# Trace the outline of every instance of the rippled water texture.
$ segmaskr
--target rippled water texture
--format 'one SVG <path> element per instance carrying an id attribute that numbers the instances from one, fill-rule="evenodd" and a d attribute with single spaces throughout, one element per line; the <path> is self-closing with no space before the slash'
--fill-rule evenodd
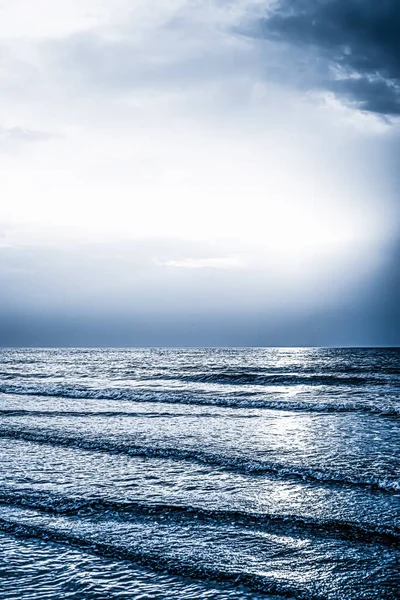
<path id="1" fill-rule="evenodd" d="M 323 349 L 29 350 L 4 349 L 0 351 L 0 597 L 6 599 L 227 599 L 290 598 L 351 600 L 355 599 L 399 599 L 400 483 L 399 477 L 400 349 Z"/>

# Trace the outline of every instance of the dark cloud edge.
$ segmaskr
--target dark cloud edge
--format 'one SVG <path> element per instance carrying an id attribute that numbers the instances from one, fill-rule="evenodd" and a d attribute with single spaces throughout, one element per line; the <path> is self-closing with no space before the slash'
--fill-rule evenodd
<path id="1" fill-rule="evenodd" d="M 290 78 L 300 61 L 306 85 L 310 88 L 331 92 L 344 102 L 362 111 L 386 118 L 400 117 L 400 2 L 396 0 L 383 0 L 379 3 L 374 0 L 277 0 L 266 12 L 265 16 L 247 28 L 246 35 L 272 41 L 286 46 L 292 50 L 290 54 L 291 64 L 287 64 L 281 68 L 281 79 Z"/>

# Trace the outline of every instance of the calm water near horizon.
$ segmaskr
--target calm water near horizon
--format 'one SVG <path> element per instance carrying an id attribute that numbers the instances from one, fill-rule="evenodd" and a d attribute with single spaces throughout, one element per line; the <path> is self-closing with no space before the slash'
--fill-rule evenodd
<path id="1" fill-rule="evenodd" d="M 301 598 L 309 600 L 399 599 L 400 485 L 400 349 L 237 349 L 0 349 L 0 597 L 6 599 L 216 599 Z"/>

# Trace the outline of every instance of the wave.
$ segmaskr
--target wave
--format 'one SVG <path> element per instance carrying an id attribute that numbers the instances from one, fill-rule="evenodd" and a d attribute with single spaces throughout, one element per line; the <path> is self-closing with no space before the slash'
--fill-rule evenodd
<path id="1" fill-rule="evenodd" d="M 389 477 L 381 477 L 356 475 L 352 476 L 332 470 L 320 469 L 275 463 L 267 463 L 263 461 L 219 454 L 193 449 L 182 449 L 170 447 L 137 445 L 129 442 L 101 439 L 57 435 L 52 432 L 36 430 L 18 430 L 2 428 L 0 432 L 0 438 L 9 438 L 42 444 L 83 449 L 92 451 L 141 457 L 158 458 L 180 461 L 187 461 L 219 467 L 227 471 L 232 471 L 255 476 L 266 475 L 282 479 L 299 480 L 311 483 L 322 483 L 332 485 L 345 485 L 363 487 L 388 492 L 400 492 L 400 480 Z"/>
<path id="2" fill-rule="evenodd" d="M 54 380 L 55 375 L 51 373 L 29 373 L 13 371 L 9 372 L 10 371 L 4 371 L 0 373 L 0 378 L 5 380 L 22 379 L 49 379 L 53 378 Z"/>
<path id="3" fill-rule="evenodd" d="M 146 411 L 98 411 L 94 410 L 90 411 L 74 410 L 65 411 L 59 410 L 0 409 L 0 417 L 22 417 L 26 416 L 37 417 L 70 417 L 85 418 L 90 417 L 103 418 L 174 418 L 178 417 L 203 418 L 221 418 L 221 413 L 217 412 L 175 412 L 158 411 L 154 412 Z M 324 407 L 319 404 L 316 410 L 308 405 L 305 407 L 297 402 L 294 406 L 290 405 L 289 408 L 284 409 L 280 406 L 264 406 L 261 408 L 272 409 L 286 410 L 290 412 L 316 412 L 320 413 L 345 412 L 360 412 L 355 410 L 345 409 L 345 408 L 337 410 L 333 407 Z M 252 413 L 248 414 L 234 412 L 234 414 L 223 414 L 223 419 L 258 419 L 262 417 L 261 413 L 256 414 Z M 399 414 L 388 409 L 387 412 L 379 412 L 373 413 L 388 417 L 398 417 Z M 238 409 L 243 407 L 233 407 Z"/>
<path id="4" fill-rule="evenodd" d="M 175 557 L 171 558 L 160 552 L 146 551 L 138 547 L 128 546 L 122 543 L 117 544 L 94 538 L 94 539 L 73 533 L 72 528 L 67 531 L 39 525 L 20 523 L 0 518 L 0 531 L 9 535 L 24 539 L 38 539 L 48 542 L 66 544 L 102 557 L 132 562 L 136 565 L 158 572 L 167 573 L 175 576 L 195 579 L 225 585 L 234 585 L 236 589 L 240 586 L 252 591 L 287 598 L 302 600 L 323 600 L 323 597 L 307 590 L 297 588 L 283 581 L 272 576 L 223 567 L 223 565 L 214 566 L 181 558 L 178 562 Z"/>
<path id="5" fill-rule="evenodd" d="M 47 397 L 52 398 L 60 397 L 72 399 L 125 401 L 136 402 L 154 402 L 168 404 L 174 404 L 216 406 L 234 408 L 246 408 L 278 410 L 294 412 L 326 412 L 330 413 L 359 412 L 392 417 L 400 416 L 400 404 L 396 406 L 389 404 L 379 406 L 355 401 L 345 401 L 337 399 L 331 402 L 317 401 L 310 402 L 304 401 L 272 400 L 259 398 L 247 393 L 245 397 L 228 395 L 217 397 L 193 395 L 184 395 L 178 390 L 171 391 L 167 390 L 160 392 L 145 390 L 141 393 L 136 390 L 124 388 L 105 388 L 101 389 L 85 387 L 65 386 L 66 385 L 48 387 L 32 386 L 0 385 L 0 393 L 14 395 Z"/>
<path id="6" fill-rule="evenodd" d="M 299 375 L 290 373 L 280 374 L 269 374 L 253 372 L 241 373 L 243 372 L 232 372 L 204 373 L 195 373 L 188 375 L 177 375 L 176 379 L 187 382 L 227 384 L 254 385 L 278 385 L 287 386 L 296 385 L 325 386 L 342 385 L 349 386 L 372 385 L 381 385 L 387 381 L 386 379 L 378 376 L 364 375 L 355 376 L 321 374 Z M 174 378 L 172 374 L 169 378 Z"/>
<path id="7" fill-rule="evenodd" d="M 380 376 L 385 375 L 400 375 L 400 369 L 396 355 L 396 364 L 389 364 L 387 355 L 384 359 L 379 364 L 368 362 L 363 364 L 358 361 L 354 364 L 345 364 L 341 361 L 337 362 L 329 360 L 329 363 L 316 363 L 312 361 L 308 364 L 301 360 L 291 365 L 292 369 L 298 369 L 303 375 L 331 375 L 333 370 L 340 376 L 353 375 L 362 376 L 366 373 L 369 377 L 372 374 Z M 288 371 L 288 365 L 277 366 L 272 364 L 257 366 L 255 364 L 243 366 L 237 364 L 233 366 L 223 365 L 223 373 L 245 374 L 249 373 L 254 374 L 266 375 L 273 374 L 283 375 L 292 374 L 292 371 Z M 207 372 L 212 373 L 221 373 L 221 364 L 207 364 Z M 180 371 L 193 372 L 193 365 L 180 365 Z M 131 370 L 127 373 L 135 374 L 135 370 Z M 162 367 L 158 367 L 159 371 L 165 370 Z"/>
<path id="8" fill-rule="evenodd" d="M 204 418 L 219 418 L 222 416 L 218 413 L 214 413 L 200 412 L 201 413 L 187 412 L 151 412 L 147 411 L 143 412 L 135 411 L 70 411 L 52 410 L 48 411 L 42 410 L 10 409 L 0 410 L 0 416 L 5 417 L 25 416 L 38 417 L 76 417 L 84 418 L 88 417 L 123 418 L 174 418 L 179 417 Z M 249 419 L 260 418 L 260 415 L 254 414 L 238 414 L 236 415 L 224 415 L 224 418 Z"/>
<path id="9" fill-rule="evenodd" d="M 171 519 L 175 521 L 205 522 L 234 525 L 283 534 L 294 535 L 310 534 L 315 537 L 330 536 L 344 540 L 378 543 L 397 545 L 400 541 L 400 528 L 395 526 L 391 527 L 379 526 L 335 519 L 327 520 L 318 520 L 292 515 L 284 515 L 213 509 L 191 506 L 160 503 L 144 503 L 139 501 L 117 502 L 101 498 L 81 498 L 60 496 L 44 492 L 26 491 L 18 492 L 0 489 L 0 504 L 16 506 L 37 510 L 53 515 L 63 516 L 92 517 L 121 519 L 154 518 Z"/>
<path id="10" fill-rule="evenodd" d="M 154 373 L 149 372 L 148 376 L 138 377 L 136 373 L 132 373 L 129 377 L 139 383 L 143 381 L 174 381 L 186 383 L 196 383 L 236 385 L 283 386 L 303 385 L 312 386 L 340 386 L 393 385 L 393 378 L 384 374 L 364 374 L 360 373 L 348 374 L 310 373 L 304 372 L 300 374 L 284 372 L 284 373 L 259 371 L 221 371 L 193 372 L 186 374 L 182 368 L 180 371 L 175 373 L 170 371 Z M 11 380 L 15 378 L 30 379 L 30 378 L 47 379 L 54 377 L 50 374 L 40 373 L 36 374 L 4 373 L 2 377 L 7 380 Z"/>

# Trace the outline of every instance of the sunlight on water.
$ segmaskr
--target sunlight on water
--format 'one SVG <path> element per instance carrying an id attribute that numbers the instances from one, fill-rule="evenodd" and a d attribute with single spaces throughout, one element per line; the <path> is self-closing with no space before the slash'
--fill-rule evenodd
<path id="1" fill-rule="evenodd" d="M 0 553 L 1 597 L 9 599 L 82 598 L 211 598 L 226 599 L 278 597 L 317 599 L 396 599 L 396 565 L 400 535 L 399 427 L 400 355 L 398 350 L 250 349 L 205 350 L 54 350 L 2 350 L 0 372 L 0 525 L 2 540 Z"/>

